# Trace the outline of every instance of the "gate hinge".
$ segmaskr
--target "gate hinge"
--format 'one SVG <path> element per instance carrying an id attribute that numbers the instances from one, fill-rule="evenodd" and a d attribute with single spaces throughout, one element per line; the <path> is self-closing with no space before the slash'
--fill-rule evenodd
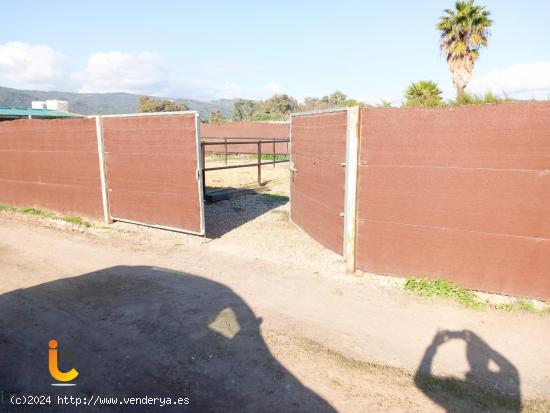
<path id="1" fill-rule="evenodd" d="M 196 179 L 199 180 L 200 180 L 201 176 L 201 169 L 196 169 Z"/>

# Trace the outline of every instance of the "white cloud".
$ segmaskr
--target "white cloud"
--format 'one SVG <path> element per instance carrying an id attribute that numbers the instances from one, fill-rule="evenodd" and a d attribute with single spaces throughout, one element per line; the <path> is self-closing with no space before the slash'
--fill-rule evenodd
<path id="1" fill-rule="evenodd" d="M 93 53 L 89 56 L 86 70 L 76 75 L 81 84 L 78 92 L 120 92 L 153 94 L 157 93 L 166 86 L 166 71 L 159 57 L 152 53 L 127 54 L 117 51 Z"/>
<path id="2" fill-rule="evenodd" d="M 226 81 L 219 82 L 200 80 L 183 80 L 175 78 L 177 80 L 168 81 L 165 86 L 157 95 L 159 96 L 178 97 L 202 100 L 208 100 L 224 98 L 233 98 L 242 97 L 243 93 L 238 85 L 232 82 Z"/>
<path id="3" fill-rule="evenodd" d="M 167 97 L 201 99 L 230 98 L 239 96 L 241 92 L 239 86 L 232 82 L 226 81 L 209 81 L 185 78 L 183 74 L 172 70 L 164 64 L 158 55 L 151 53 L 128 54 L 116 51 L 96 53 L 90 55 L 86 69 L 76 76 L 82 84 L 78 92 L 123 92 L 153 95 Z"/>
<path id="4" fill-rule="evenodd" d="M 270 96 L 276 94 L 281 94 L 286 92 L 284 88 L 279 84 L 275 82 L 273 82 L 266 84 L 263 88 L 263 90 Z"/>
<path id="5" fill-rule="evenodd" d="M 67 83 L 67 76 L 69 69 L 69 60 L 62 54 L 45 45 L 30 45 L 20 42 L 8 42 L 0 45 L 0 78 L 3 81 L 11 82 L 20 87 L 24 87 L 50 89 L 61 87 Z"/>
<path id="6" fill-rule="evenodd" d="M 264 89 L 244 91 L 235 83 L 229 80 L 231 73 L 241 74 L 246 70 L 256 70 L 251 67 L 235 65 L 210 65 L 210 71 L 194 71 L 188 66 L 171 67 L 164 63 L 161 57 L 153 53 L 145 52 L 132 54 L 121 51 L 108 51 L 96 52 L 89 55 L 84 67 L 77 71 L 71 70 L 70 59 L 46 45 L 31 45 L 20 42 L 0 43 L 0 84 L 17 88 L 73 91 L 93 93 L 122 92 L 177 98 L 185 98 L 201 100 L 242 97 L 250 95 L 256 98 L 263 97 L 267 93 Z M 281 89 L 274 83 L 269 85 L 272 91 Z"/>
<path id="7" fill-rule="evenodd" d="M 495 93 L 500 94 L 505 93 L 517 98 L 547 98 L 550 93 L 550 62 L 518 64 L 494 70 L 483 76 L 472 79 L 468 87 L 468 90 L 475 93 L 483 93 L 490 89 Z"/>

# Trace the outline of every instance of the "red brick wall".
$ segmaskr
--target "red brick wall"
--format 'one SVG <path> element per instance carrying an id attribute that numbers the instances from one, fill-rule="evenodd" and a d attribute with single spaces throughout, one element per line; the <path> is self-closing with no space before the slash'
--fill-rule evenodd
<path id="1" fill-rule="evenodd" d="M 95 119 L 71 119 L 69 120 L 20 120 L 0 122 L 0 202 L 20 207 L 35 207 L 48 209 L 68 215 L 79 215 L 94 218 L 103 217 L 96 132 Z"/>

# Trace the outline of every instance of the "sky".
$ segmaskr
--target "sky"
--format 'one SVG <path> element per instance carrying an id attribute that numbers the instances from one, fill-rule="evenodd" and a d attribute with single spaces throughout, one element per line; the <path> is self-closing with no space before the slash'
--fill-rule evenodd
<path id="1" fill-rule="evenodd" d="M 382 99 L 399 102 L 407 85 L 416 80 L 432 80 L 437 82 L 447 98 L 455 96 L 450 73 L 438 45 L 439 36 L 435 26 L 444 8 L 453 7 L 454 2 L 446 0 L 340 1 L 190 1 L 101 1 L 81 2 L 51 0 L 47 2 L 30 0 L 8 3 L 0 15 L 0 85 L 25 89 L 89 92 L 127 92 L 175 98 L 210 99 L 237 97 L 263 99 L 277 93 L 288 93 L 301 100 L 307 96 L 322 96 L 338 90 L 368 103 L 377 103 Z M 479 4 L 486 5 L 494 21 L 488 48 L 481 51 L 468 91 L 481 94 L 487 90 L 517 98 L 550 98 L 550 2 L 545 0 L 477 0 Z"/>

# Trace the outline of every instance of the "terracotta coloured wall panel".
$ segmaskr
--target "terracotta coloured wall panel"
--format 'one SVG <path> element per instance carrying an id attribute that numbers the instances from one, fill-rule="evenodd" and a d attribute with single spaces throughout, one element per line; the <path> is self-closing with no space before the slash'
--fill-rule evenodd
<path id="1" fill-rule="evenodd" d="M 359 198 L 366 201 L 361 203 L 361 218 L 372 221 L 385 222 L 396 222 L 416 225 L 539 238 L 550 239 L 550 219 L 546 219 L 550 204 L 550 173 L 545 174 L 540 171 L 448 168 L 426 168 L 399 166 L 361 166 L 359 172 L 362 180 L 359 189 Z"/>
<path id="2" fill-rule="evenodd" d="M 404 277 L 417 276 L 426 276 L 454 281 L 467 288 L 484 291 L 502 293 L 544 299 L 550 299 L 550 239 L 538 239 L 468 231 L 393 223 L 373 222 L 363 220 L 359 222 L 360 246 L 357 257 L 361 268 L 370 272 Z"/>
<path id="3" fill-rule="evenodd" d="M 67 215 L 79 215 L 94 218 L 102 217 L 102 207 L 95 119 L 71 119 L 69 120 L 21 120 L 0 122 L 0 202 L 20 207 L 35 207 L 49 209 Z"/>
<path id="4" fill-rule="evenodd" d="M 194 114 L 182 115 L 104 117 L 103 121 L 107 171 L 111 215 L 116 219 L 128 220 L 151 225 L 171 227 L 187 231 L 201 232 L 201 203 L 196 175 L 197 167 L 197 154 L 195 120 Z"/>
<path id="5" fill-rule="evenodd" d="M 201 138 L 250 138 L 254 139 L 265 138 L 289 138 L 289 122 L 228 122 L 226 123 L 209 123 L 201 124 Z"/>
<path id="6" fill-rule="evenodd" d="M 468 288 L 550 299 L 550 142 L 550 103 L 526 103 L 522 104 L 480 105 L 448 109 L 393 109 L 363 108 L 359 175 L 357 260 L 359 268 L 366 271 L 399 276 L 424 276 L 454 280 Z"/>
<path id="7" fill-rule="evenodd" d="M 363 123 L 363 133 L 368 139 L 367 145 L 362 145 L 360 158 L 363 163 L 371 165 L 389 165 L 428 166 L 475 168 L 544 170 L 550 168 L 550 148 L 548 144 L 550 133 L 550 103 L 510 103 L 495 105 L 474 105 L 455 108 L 430 110 L 411 108 L 390 109 L 382 108 L 363 108 L 362 112 L 366 117 Z"/>
<path id="8" fill-rule="evenodd" d="M 293 222 L 322 244 L 336 252 L 342 253 L 343 243 L 343 219 L 341 215 L 344 209 L 344 191 L 345 169 L 342 165 L 345 161 L 345 154 L 347 119 L 347 112 L 343 111 L 306 115 L 292 116 L 292 133 L 291 156 L 296 172 L 292 173 L 291 192 L 291 217 Z"/>

